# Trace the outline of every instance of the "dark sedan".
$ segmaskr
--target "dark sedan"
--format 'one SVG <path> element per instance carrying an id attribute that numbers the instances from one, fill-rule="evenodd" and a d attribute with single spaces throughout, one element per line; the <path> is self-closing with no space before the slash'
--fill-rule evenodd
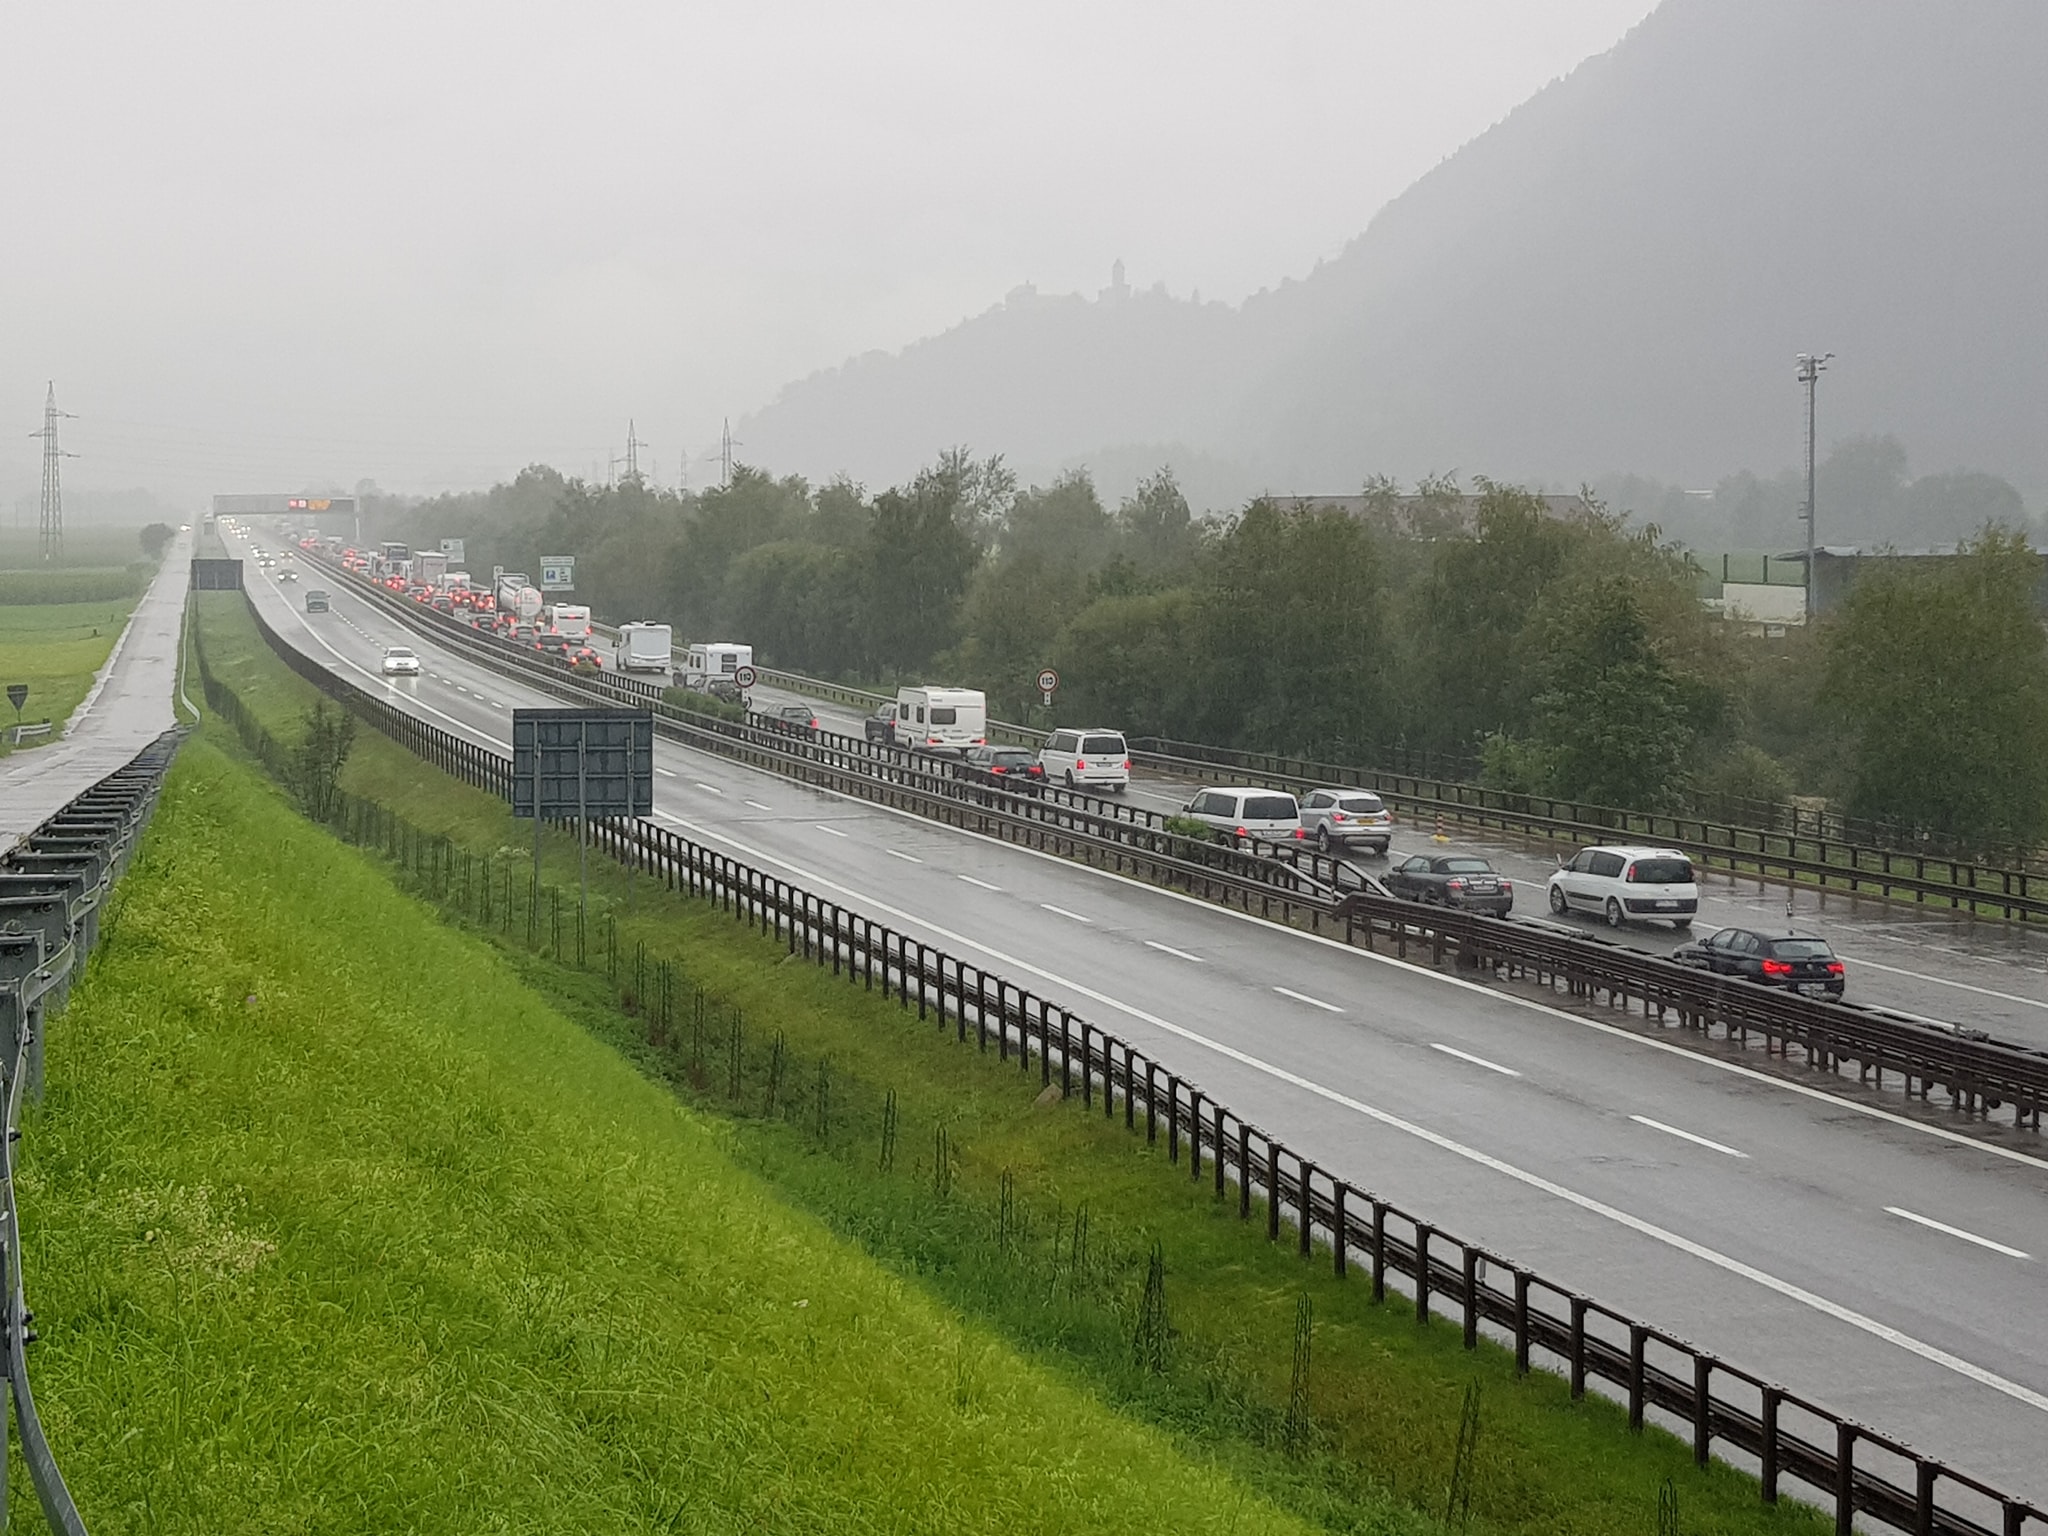
<path id="1" fill-rule="evenodd" d="M 981 746 L 967 748 L 961 760 L 960 776 L 976 782 L 1023 793 L 1040 793 L 1045 786 L 1045 773 L 1035 753 L 1027 749 L 997 746 Z"/>
<path id="2" fill-rule="evenodd" d="M 1676 949 L 1671 957 L 1679 963 L 1794 991 L 1804 995 L 1837 999 L 1844 995 L 1846 984 L 1845 966 L 1824 939 L 1790 930 L 1758 930 L 1726 928 Z"/>
<path id="3" fill-rule="evenodd" d="M 872 714 L 864 718 L 863 727 L 866 740 L 887 745 L 895 745 L 895 724 L 898 708 L 895 702 L 881 704 Z"/>
<path id="4" fill-rule="evenodd" d="M 1383 882 L 1392 894 L 1406 899 L 1506 917 L 1513 907 L 1513 883 L 1493 869 L 1485 858 L 1468 855 L 1418 855 L 1407 858 L 1386 872 Z"/>
<path id="5" fill-rule="evenodd" d="M 815 735 L 819 728 L 819 722 L 808 705 L 791 703 L 773 706 L 756 714 L 754 718 L 757 724 L 768 730 L 797 735 Z"/>

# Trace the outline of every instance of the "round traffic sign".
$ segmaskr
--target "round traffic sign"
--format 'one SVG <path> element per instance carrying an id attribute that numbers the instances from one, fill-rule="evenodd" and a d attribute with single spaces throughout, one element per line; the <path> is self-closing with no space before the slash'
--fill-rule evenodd
<path id="1" fill-rule="evenodd" d="M 1059 686 L 1059 676 L 1056 670 L 1048 667 L 1040 671 L 1037 681 L 1039 689 L 1043 692 L 1052 692 Z"/>
<path id="2" fill-rule="evenodd" d="M 734 679 L 736 686 L 743 690 L 750 689 L 755 685 L 757 678 L 756 669 L 750 665 L 742 665 L 736 669 Z"/>

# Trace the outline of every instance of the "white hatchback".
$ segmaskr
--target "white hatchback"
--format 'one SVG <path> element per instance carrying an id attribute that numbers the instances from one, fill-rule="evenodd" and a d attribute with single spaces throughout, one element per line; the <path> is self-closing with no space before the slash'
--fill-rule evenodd
<path id="1" fill-rule="evenodd" d="M 1685 853 L 1672 849 L 1626 846 L 1583 848 L 1550 877 L 1548 888 L 1550 911 L 1559 915 L 1574 911 L 1598 915 L 1616 929 L 1631 921 L 1666 920 L 1680 931 L 1689 928 L 1698 910 L 1699 893 L 1693 864 Z"/>
<path id="2" fill-rule="evenodd" d="M 381 670 L 386 676 L 401 675 L 417 676 L 421 671 L 420 659 L 410 647 L 394 645 L 386 648 L 382 657 Z"/>

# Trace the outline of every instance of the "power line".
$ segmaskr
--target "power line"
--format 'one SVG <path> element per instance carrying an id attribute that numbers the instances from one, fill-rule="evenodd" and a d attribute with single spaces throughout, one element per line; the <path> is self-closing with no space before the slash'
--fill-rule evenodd
<path id="1" fill-rule="evenodd" d="M 79 456 L 60 449 L 58 423 L 60 419 L 76 419 L 73 413 L 60 411 L 55 400 L 53 380 L 49 382 L 42 430 L 27 435 L 43 439 L 41 501 L 39 531 L 39 553 L 45 562 L 62 554 L 63 530 L 60 462 L 62 458 Z"/>

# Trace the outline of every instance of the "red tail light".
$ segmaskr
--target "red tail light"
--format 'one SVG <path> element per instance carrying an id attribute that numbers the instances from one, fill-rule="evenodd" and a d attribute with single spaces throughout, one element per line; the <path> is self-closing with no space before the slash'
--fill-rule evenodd
<path id="1" fill-rule="evenodd" d="M 1344 823 L 1347 819 L 1346 813 L 1340 811 L 1332 813 L 1331 820 L 1335 823 Z"/>
<path id="2" fill-rule="evenodd" d="M 1248 836 L 1246 828 L 1240 826 L 1236 831 L 1236 836 L 1240 838 L 1244 838 Z"/>
<path id="3" fill-rule="evenodd" d="M 1131 771 L 1131 763 L 1127 758 L 1122 765 L 1123 770 L 1127 773 Z"/>
<path id="4" fill-rule="evenodd" d="M 1827 969 L 1830 975 L 1843 975 L 1845 971 L 1844 963 L 1838 960 L 1828 962 Z"/>
<path id="5" fill-rule="evenodd" d="M 1076 771 L 1083 772 L 1087 771 L 1088 764 L 1083 760 L 1077 758 L 1075 766 Z"/>
<path id="6" fill-rule="evenodd" d="M 1447 881 L 1447 889 L 1453 891 L 1464 891 L 1467 887 L 1467 881 L 1461 877 L 1455 877 Z"/>
<path id="7" fill-rule="evenodd" d="M 1773 959 L 1764 959 L 1762 963 L 1762 973 L 1768 976 L 1787 976 L 1792 974 L 1794 967 L 1790 962 Z"/>
<path id="8" fill-rule="evenodd" d="M 1499 888 L 1503 894 L 1511 894 L 1513 889 L 1512 882 L 1506 879 L 1502 879 L 1499 883 Z"/>

